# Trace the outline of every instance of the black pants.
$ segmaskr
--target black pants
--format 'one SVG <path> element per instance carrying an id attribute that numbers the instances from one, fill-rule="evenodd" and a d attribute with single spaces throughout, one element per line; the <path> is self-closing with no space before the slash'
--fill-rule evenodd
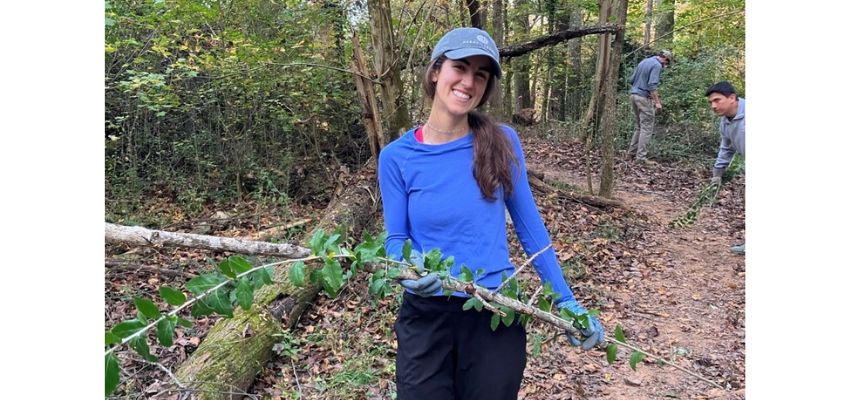
<path id="1" fill-rule="evenodd" d="M 461 307 L 467 299 L 463 298 L 439 296 L 424 298 L 406 292 L 395 326 L 398 343 L 396 364 L 397 400 L 449 400 L 482 399 L 493 400 L 517 398 L 526 362 L 526 331 L 518 321 L 508 328 L 502 324 L 494 331 L 490 329 L 491 312 L 484 310 L 478 312 L 474 308 L 464 312 Z"/>

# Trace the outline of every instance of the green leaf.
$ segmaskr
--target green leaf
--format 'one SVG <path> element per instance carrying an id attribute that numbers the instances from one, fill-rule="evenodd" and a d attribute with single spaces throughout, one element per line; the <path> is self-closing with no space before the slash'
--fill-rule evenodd
<path id="1" fill-rule="evenodd" d="M 479 299 L 475 299 L 474 306 L 476 310 L 476 311 L 481 312 L 484 306 L 483 301 L 482 303 Z"/>
<path id="2" fill-rule="evenodd" d="M 135 305 L 139 312 L 149 319 L 157 319 L 161 317 L 161 314 L 157 306 L 151 301 L 144 298 L 138 297 L 134 299 Z"/>
<path id="3" fill-rule="evenodd" d="M 328 238 L 323 247 L 328 250 L 334 251 L 335 252 L 339 252 L 339 247 L 337 242 L 341 237 L 342 236 L 338 233 L 334 233 Z"/>
<path id="4" fill-rule="evenodd" d="M 162 286 L 159 288 L 159 292 L 162 298 L 170 305 L 174 306 L 178 306 L 183 305 L 186 301 L 186 296 L 182 292 L 166 286 Z"/>
<path id="5" fill-rule="evenodd" d="M 626 338 L 624 332 L 624 331 L 621 325 L 617 324 L 614 331 L 615 339 L 623 343 L 625 343 L 626 342 Z"/>
<path id="6" fill-rule="evenodd" d="M 152 362 L 156 362 L 157 358 L 150 354 L 149 347 L 148 348 L 147 338 L 142 335 L 132 338 L 129 343 L 132 348 L 141 356 L 146 360 Z"/>
<path id="7" fill-rule="evenodd" d="M 333 289 L 332 292 L 334 293 L 342 286 L 343 278 L 343 273 L 342 268 L 338 260 L 330 259 L 325 261 L 324 267 L 322 268 L 323 282 Z"/>
<path id="8" fill-rule="evenodd" d="M 193 324 L 191 321 L 181 318 L 178 317 L 177 321 L 177 325 L 188 328 L 191 328 Z"/>
<path id="9" fill-rule="evenodd" d="M 169 347 L 173 344 L 173 340 L 174 330 L 176 326 L 177 321 L 177 317 L 172 315 L 173 316 L 168 316 L 157 323 L 157 337 L 161 345 L 165 347 Z"/>
<path id="10" fill-rule="evenodd" d="M 303 261 L 298 261 L 291 266 L 288 273 L 291 283 L 297 287 L 304 287 L 304 271 L 305 265 Z"/>
<path id="11" fill-rule="evenodd" d="M 462 309 L 465 311 L 470 309 L 474 307 L 474 303 L 478 300 L 475 298 L 470 298 L 463 304 Z"/>
<path id="12" fill-rule="evenodd" d="M 108 345 L 118 343 L 121 341 L 122 338 L 108 330 L 105 334 L 105 345 Z"/>
<path id="13" fill-rule="evenodd" d="M 324 246 L 323 245 L 326 238 L 325 234 L 323 229 L 318 229 L 311 238 L 308 243 L 310 248 L 313 255 L 319 255 Z"/>
<path id="14" fill-rule="evenodd" d="M 230 265 L 232 269 L 236 274 L 240 274 L 248 271 L 252 268 L 251 264 L 241 257 L 237 256 L 231 256 L 227 259 L 230 261 Z"/>
<path id="15" fill-rule="evenodd" d="M 355 247 L 354 251 L 356 260 L 361 264 L 363 264 L 374 261 L 378 259 L 378 255 L 383 246 L 382 244 L 376 242 L 371 238 L 367 236 L 366 241 L 362 243 Z"/>
<path id="16" fill-rule="evenodd" d="M 146 326 L 143 322 L 136 319 L 135 319 L 122 322 L 113 327 L 111 331 L 114 334 L 123 339 L 137 332 Z"/>
<path id="17" fill-rule="evenodd" d="M 465 266 L 467 265 L 462 265 L 461 268 L 461 272 L 459 276 L 459 280 L 463 282 L 474 282 L 474 277 L 472 272 L 469 267 Z"/>
<path id="18" fill-rule="evenodd" d="M 218 264 L 218 268 L 223 274 L 232 279 L 235 278 L 236 274 L 233 270 L 231 263 L 229 259 L 224 260 Z"/>
<path id="19" fill-rule="evenodd" d="M 233 311 L 228 292 L 223 288 L 219 288 L 208 295 L 205 299 L 208 306 L 220 314 L 229 317 L 233 317 Z"/>
<path id="20" fill-rule="evenodd" d="M 270 284 L 274 283 L 273 276 L 274 272 L 274 268 L 269 266 L 261 269 L 256 272 L 262 277 L 263 284 Z"/>
<path id="21" fill-rule="evenodd" d="M 493 313 L 491 319 L 490 327 L 492 331 L 495 331 L 498 327 L 501 320 L 501 317 L 497 314 Z"/>
<path id="22" fill-rule="evenodd" d="M 506 326 L 510 326 L 514 321 L 516 315 L 514 310 L 512 309 L 506 308 L 502 308 L 502 311 L 504 311 L 506 315 L 505 317 L 502 317 L 502 320 Z"/>
<path id="23" fill-rule="evenodd" d="M 636 365 L 645 358 L 646 355 L 644 353 L 636 351 L 637 352 L 633 352 L 629 360 L 629 364 L 631 368 L 635 371 L 636 371 Z"/>
<path id="24" fill-rule="evenodd" d="M 236 294 L 236 298 L 238 303 L 244 310 L 248 311 L 252 305 L 253 299 L 253 288 L 249 281 L 245 277 L 241 277 L 238 282 L 235 290 Z"/>
<path id="25" fill-rule="evenodd" d="M 385 274 L 386 274 L 384 270 L 378 270 L 370 276 L 369 293 L 375 295 L 379 295 L 383 293 L 383 286 L 386 285 L 386 279 L 384 278 Z"/>
<path id="26" fill-rule="evenodd" d="M 547 312 L 551 311 L 552 307 L 551 303 L 549 302 L 547 298 L 543 297 L 542 296 L 539 300 L 538 305 L 539 303 L 539 308 L 544 311 Z"/>
<path id="27" fill-rule="evenodd" d="M 439 249 L 435 248 L 429 251 L 425 254 L 424 267 L 429 271 L 438 271 L 441 263 L 442 255 Z"/>
<path id="28" fill-rule="evenodd" d="M 111 353 L 106 354 L 105 361 L 105 393 L 108 397 L 117 387 L 119 382 L 120 370 L 119 364 L 115 354 L 111 352 Z"/>
<path id="29" fill-rule="evenodd" d="M 611 343 L 606 348 L 607 360 L 608 364 L 613 364 L 613 363 L 616 359 L 616 357 L 618 352 L 618 348 L 617 344 Z"/>
<path id="30" fill-rule="evenodd" d="M 199 317 L 209 315 L 214 313 L 215 311 L 211 308 L 202 300 L 194 303 L 191 309 L 191 315 L 195 317 Z"/>
<path id="31" fill-rule="evenodd" d="M 208 290 L 216 286 L 225 281 L 225 278 L 215 274 L 203 274 L 191 279 L 186 284 L 187 289 L 195 295 L 199 295 Z"/>

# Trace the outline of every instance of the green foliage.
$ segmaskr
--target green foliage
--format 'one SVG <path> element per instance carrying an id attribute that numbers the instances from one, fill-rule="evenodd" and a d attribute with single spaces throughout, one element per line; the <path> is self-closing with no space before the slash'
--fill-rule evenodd
<path id="1" fill-rule="evenodd" d="M 168 304 L 174 306 L 179 306 L 185 303 L 187 297 L 182 292 L 166 286 L 161 286 L 159 289 L 159 293 Z"/>
<path id="2" fill-rule="evenodd" d="M 158 291 L 167 304 L 180 307 L 163 316 L 156 304 L 149 299 L 139 297 L 134 299 L 137 310 L 137 318 L 120 322 L 105 334 L 105 346 L 112 346 L 106 353 L 106 395 L 112 393 L 119 384 L 120 369 L 113 351 L 119 346 L 126 344 L 147 361 L 156 362 L 157 358 L 151 354 L 147 333 L 152 327 L 156 327 L 155 337 L 159 344 L 165 347 L 172 346 L 176 327 L 192 327 L 191 321 L 178 317 L 175 313 L 188 305 L 186 297 L 182 292 L 163 285 Z M 248 310 L 253 302 L 254 290 L 272 282 L 268 267 L 252 267 L 250 263 L 238 256 L 231 256 L 218 264 L 216 271 L 201 274 L 186 283 L 186 288 L 193 294 L 191 314 L 196 317 L 204 315 L 215 314 L 232 317 L 236 305 Z"/>
<path id="3" fill-rule="evenodd" d="M 636 365 L 645 358 L 646 355 L 643 353 L 638 351 L 634 351 L 630 357 L 629 361 L 629 365 L 632 369 L 636 371 Z"/>
<path id="4" fill-rule="evenodd" d="M 105 386 L 107 395 L 113 392 L 119 384 L 120 370 L 114 350 L 125 343 L 148 362 L 156 362 L 157 358 L 150 352 L 148 330 L 156 326 L 155 340 L 164 347 L 172 346 L 177 327 L 191 327 L 191 321 L 179 317 L 177 313 L 191 304 L 191 314 L 196 317 L 213 314 L 232 317 L 235 308 L 251 309 L 255 290 L 271 282 L 271 273 L 268 266 L 253 267 L 248 261 L 236 256 L 232 256 L 218 263 L 216 270 L 200 274 L 186 283 L 186 288 L 193 296 L 190 300 L 179 290 L 163 286 L 158 291 L 167 304 L 179 307 L 163 315 L 155 303 L 145 298 L 134 298 L 138 313 L 137 318 L 121 322 L 105 333 L 105 345 L 110 347 L 106 352 Z M 411 267 L 410 263 L 386 259 L 384 247 L 386 233 L 376 236 L 365 234 L 363 242 L 356 246 L 353 252 L 342 246 L 344 238 L 340 230 L 330 235 L 319 229 L 309 240 L 309 245 L 314 254 L 308 258 L 284 263 L 291 264 L 289 275 L 294 284 L 304 285 L 308 279 L 312 283 L 320 283 L 329 296 L 335 296 L 354 270 L 362 269 L 365 263 L 383 263 L 386 267 L 373 273 L 369 285 L 369 292 L 381 298 L 392 293 L 389 281 L 398 277 L 402 269 Z M 500 304 L 492 304 L 500 313 L 493 312 L 490 326 L 494 331 L 501 323 L 508 327 L 518 321 L 525 325 L 530 317 L 526 315 L 518 316 L 515 310 Z M 439 249 L 432 249 L 425 254 L 426 272 L 437 272 L 446 276 L 454 262 L 453 257 L 444 257 Z M 299 343 L 288 331 L 274 348 L 277 353 L 290 357 L 295 357 Z M 588 328 L 590 316 L 598 315 L 598 309 L 577 316 L 564 308 L 558 314 L 580 328 Z M 514 299 L 520 299 L 520 286 L 516 278 L 502 273 L 504 296 Z M 357 385 L 373 383 L 375 376 L 369 372 L 358 374 L 353 373 L 334 376 Z M 549 311 L 557 298 L 549 282 L 544 287 L 538 302 L 544 311 Z M 482 272 L 481 268 L 474 273 L 467 266 L 461 265 L 461 274 L 471 285 Z M 485 305 L 480 299 L 472 297 L 464 303 L 463 309 L 482 311 Z M 306 274 L 304 260 L 321 262 L 322 266 Z M 634 353 L 630 362 L 633 368 L 642 359 L 642 355 Z M 609 362 L 616 358 L 616 347 L 608 347 Z M 341 259 L 351 261 L 349 271 L 343 271 Z M 615 335 L 625 340 L 622 330 L 618 325 Z M 410 249 L 408 244 L 406 252 L 409 257 Z"/>
<path id="5" fill-rule="evenodd" d="M 672 228 L 683 228 L 692 225 L 695 221 L 700 211 L 703 207 L 713 205 L 717 199 L 721 185 L 708 182 L 705 184 L 698 194 L 697 197 L 685 213 L 670 222 L 669 225 Z M 739 174 L 744 172 L 744 160 L 737 153 L 724 173 L 721 179 L 722 184 L 727 182 Z"/>
<path id="6" fill-rule="evenodd" d="M 105 357 L 105 394 L 108 395 L 112 393 L 117 387 L 119 383 L 120 369 L 117 358 L 114 353 L 108 353 Z"/>
<path id="7" fill-rule="evenodd" d="M 297 355 L 302 342 L 291 330 L 285 330 L 280 334 L 274 334 L 279 337 L 278 342 L 274 344 L 272 350 L 278 355 L 289 358 L 295 358 Z"/>
<path id="8" fill-rule="evenodd" d="M 291 197 L 311 195 L 324 200 L 336 169 L 325 167 L 341 164 L 357 167 L 369 157 L 364 130 L 358 123 L 360 110 L 350 74 L 340 71 L 348 68 L 350 51 L 342 40 L 327 40 L 325 34 L 341 39 L 344 17 L 340 12 L 330 12 L 320 4 L 237 0 L 224 7 L 191 0 L 144 2 L 122 0 L 105 3 L 105 63 L 106 105 L 107 211 L 115 220 L 137 216 L 139 197 L 156 195 L 178 200 L 188 214 L 200 213 L 209 202 L 227 201 L 247 194 L 266 204 L 285 204 Z M 302 160 L 296 170 L 295 160 Z"/>

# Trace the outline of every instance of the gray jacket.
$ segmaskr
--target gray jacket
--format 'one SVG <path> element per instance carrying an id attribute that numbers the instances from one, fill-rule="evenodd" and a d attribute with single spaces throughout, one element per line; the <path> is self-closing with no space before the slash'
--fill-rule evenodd
<path id="1" fill-rule="evenodd" d="M 732 160 L 736 152 L 745 158 L 745 99 L 738 97 L 738 110 L 736 115 L 731 119 L 724 116 L 720 118 L 719 129 L 721 138 L 719 148 L 718 155 L 714 165 L 715 175 L 724 171 Z"/>

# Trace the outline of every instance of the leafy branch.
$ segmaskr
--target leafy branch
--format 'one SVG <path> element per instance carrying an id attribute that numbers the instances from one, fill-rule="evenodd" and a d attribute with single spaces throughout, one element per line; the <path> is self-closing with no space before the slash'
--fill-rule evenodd
<path id="1" fill-rule="evenodd" d="M 692 225 L 695 221 L 701 209 L 705 206 L 713 205 L 717 199 L 721 185 L 721 183 L 715 182 L 710 182 L 705 184 L 698 194 L 696 199 L 684 214 L 671 221 L 668 227 L 675 228 L 682 228 Z M 723 182 L 727 182 L 745 170 L 742 158 L 736 154 L 728 167 L 724 173 L 721 180 Z"/>
<path id="2" fill-rule="evenodd" d="M 192 322 L 177 315 L 190 307 L 192 317 L 216 314 L 231 318 L 237 306 L 249 311 L 254 299 L 254 292 L 264 285 L 272 283 L 272 268 L 289 264 L 288 276 L 293 285 L 320 284 L 330 297 L 335 297 L 343 285 L 359 270 L 370 272 L 369 293 L 383 298 L 393 292 L 391 282 L 404 279 L 417 279 L 422 277 L 411 260 L 411 243 L 407 240 L 402 251 L 402 260 L 387 258 L 384 247 L 386 233 L 373 237 L 364 233 L 365 240 L 352 251 L 340 246 L 343 240 L 342 233 L 327 234 L 320 230 L 309 240 L 310 256 L 276 262 L 254 267 L 241 257 L 231 256 L 217 265 L 217 270 L 199 275 L 186 283 L 186 288 L 195 296 L 190 299 L 181 291 L 165 286 L 159 287 L 159 293 L 167 304 L 176 307 L 164 315 L 150 299 L 136 298 L 134 302 L 138 312 L 136 318 L 121 322 L 106 332 L 106 345 L 111 347 L 105 351 L 106 375 L 106 395 L 112 393 L 119 385 L 120 367 L 114 350 L 127 344 L 147 362 L 157 362 L 156 357 L 150 354 L 147 333 L 156 326 L 156 338 L 161 345 L 167 347 L 173 344 L 174 331 L 178 326 L 191 327 Z M 527 324 L 530 319 L 537 318 L 575 336 L 581 336 L 580 329 L 589 327 L 589 316 L 598 314 L 598 309 L 579 315 L 562 308 L 557 315 L 551 312 L 557 296 L 548 283 L 538 290 L 526 304 L 519 300 L 520 292 L 516 273 L 509 277 L 503 273 L 502 282 L 495 291 L 476 285 L 476 280 L 484 271 L 480 269 L 474 271 L 462 264 L 457 280 L 451 274 L 455 259 L 451 256 L 444 258 L 439 249 L 432 249 L 424 255 L 424 273 L 435 272 L 441 277 L 444 293 L 460 292 L 470 296 L 463 308 L 481 310 L 485 308 L 492 312 L 491 329 L 496 330 L 500 324 L 511 325 L 519 318 L 522 324 Z M 618 324 L 614 338 L 606 337 L 602 340 L 611 341 L 606 350 L 608 362 L 612 363 L 617 359 L 618 345 L 633 350 L 629 363 L 632 369 L 648 355 L 653 358 L 720 388 L 721 386 L 695 373 L 626 343 L 622 329 Z M 321 267 L 307 268 L 307 263 L 321 262 Z M 344 271 L 340 260 L 347 260 L 350 266 Z M 523 264 L 528 265 L 540 252 Z M 535 299 L 538 307 L 532 305 Z"/>

